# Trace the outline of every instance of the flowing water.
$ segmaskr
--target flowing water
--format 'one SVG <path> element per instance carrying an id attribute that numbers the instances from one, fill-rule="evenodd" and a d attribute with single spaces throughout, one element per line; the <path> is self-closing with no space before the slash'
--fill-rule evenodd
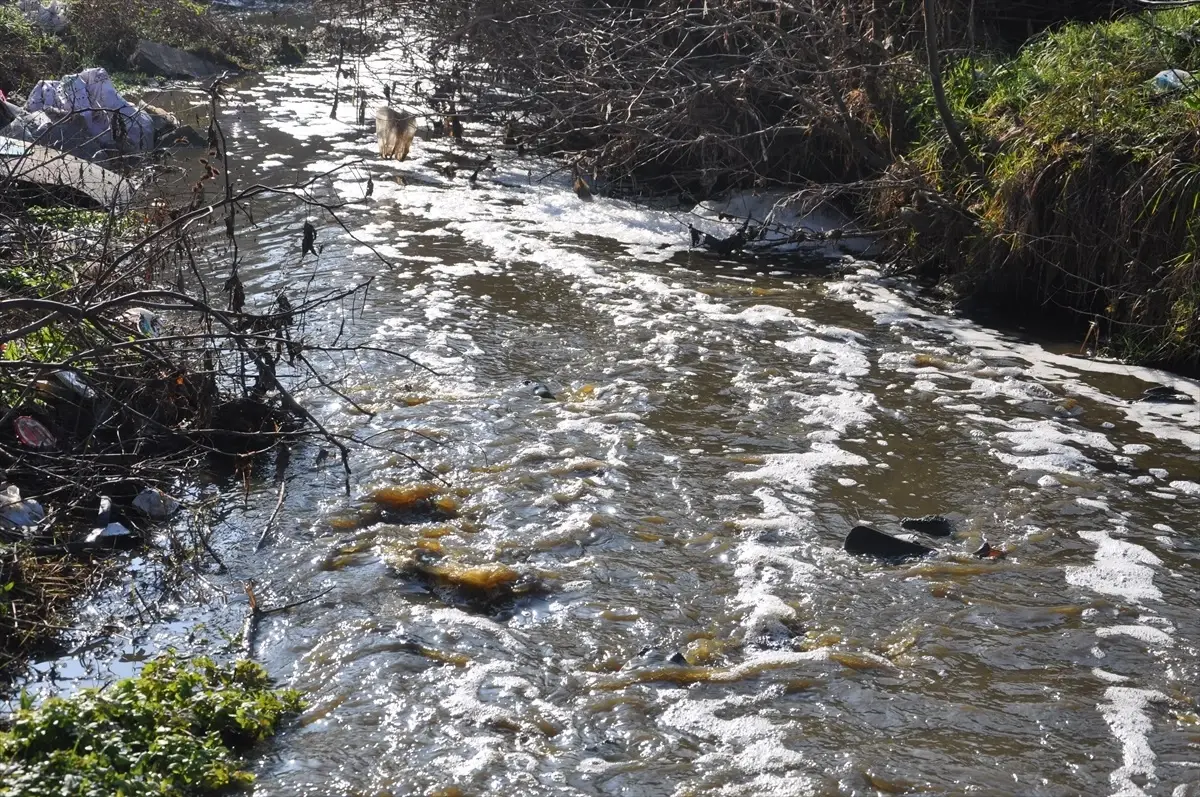
<path id="1" fill-rule="evenodd" d="M 257 795 L 557 794 L 561 795 L 1200 794 L 1200 573 L 1200 409 L 1132 401 L 1153 384 L 1172 384 L 1199 398 L 1200 385 L 1165 374 L 1074 357 L 925 310 L 867 262 L 738 264 L 687 251 L 684 215 L 610 200 L 579 202 L 560 173 L 501 151 L 475 187 L 440 171 L 453 146 L 421 137 L 409 162 L 378 162 L 351 106 L 329 119 L 332 71 L 315 68 L 248 80 L 229 93 L 230 168 L 242 183 L 310 180 L 319 200 L 355 203 L 338 211 L 357 243 L 321 213 L 280 199 L 257 203 L 240 245 L 251 305 L 371 280 L 366 302 L 329 309 L 309 334 L 342 328 L 347 340 L 410 355 L 436 374 L 375 350 L 319 360 L 346 398 L 304 394 L 329 428 L 406 452 L 440 475 L 437 482 L 381 448 L 356 453 L 349 498 L 337 463 L 312 447 L 295 451 L 274 543 L 254 552 L 277 495 L 268 477 L 244 499 L 231 483 L 212 540 L 230 573 L 207 573 L 148 619 L 130 583 L 152 592 L 149 560 L 135 560 L 132 576 L 86 610 L 83 628 L 150 619 L 149 627 L 38 666 L 37 684 L 61 690 L 130 673 L 146 655 L 165 646 L 222 654 L 247 612 L 240 581 L 252 579 L 270 606 L 328 594 L 262 621 L 255 654 L 282 683 L 304 690 L 311 705 L 257 765 Z M 897 533 L 903 516 L 947 514 L 956 530 L 927 561 L 895 565 L 848 556 L 841 541 L 857 522 Z M 540 586 L 497 602 L 416 577 L 404 564 L 441 553 L 440 570 L 502 581 L 512 573 Z M 446 491 L 442 515 L 379 510 L 374 491 L 425 483 Z M 307 217 L 319 226 L 320 257 L 300 258 L 300 226 Z M 984 539 L 1008 558 L 973 558 Z M 184 92 L 169 100 L 179 109 L 204 97 Z M 495 134 L 469 127 L 468 135 L 490 143 Z"/>

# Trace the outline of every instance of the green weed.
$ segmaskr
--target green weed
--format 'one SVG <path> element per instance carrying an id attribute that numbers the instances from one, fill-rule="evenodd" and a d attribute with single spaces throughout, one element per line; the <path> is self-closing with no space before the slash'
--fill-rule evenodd
<path id="1" fill-rule="evenodd" d="M 203 794 L 248 786 L 253 779 L 238 755 L 276 732 L 283 718 L 302 709 L 300 695 L 292 690 L 274 690 L 263 667 L 247 660 L 221 667 L 206 657 L 185 661 L 170 653 L 147 664 L 138 677 L 124 680 L 102 690 L 87 689 L 69 698 L 52 698 L 35 709 L 25 705 L 15 713 L 8 731 L 0 733 L 0 797 L 120 795 L 126 796 Z"/>

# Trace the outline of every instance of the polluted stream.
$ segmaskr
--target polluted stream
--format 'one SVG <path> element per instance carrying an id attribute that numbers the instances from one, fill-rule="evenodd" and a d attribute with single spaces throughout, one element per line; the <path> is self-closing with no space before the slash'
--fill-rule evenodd
<path id="1" fill-rule="evenodd" d="M 731 262 L 688 250 L 686 215 L 599 197 L 587 204 L 571 193 L 568 176 L 499 148 L 474 185 L 444 170 L 453 155 L 479 161 L 497 140 L 494 131 L 467 125 L 474 150 L 420 133 L 408 162 L 378 161 L 374 137 L 347 104 L 330 120 L 333 70 L 315 67 L 247 79 L 231 87 L 223 115 L 232 175 L 243 184 L 311 181 L 315 198 L 335 204 L 354 241 L 318 209 L 272 200 L 256 204 L 254 224 L 238 221 L 248 306 L 371 280 L 366 296 L 314 323 L 370 350 L 327 358 L 327 373 L 345 397 L 307 404 L 327 427 L 379 447 L 356 450 L 348 497 L 339 462 L 315 445 L 294 449 L 269 544 L 255 550 L 277 501 L 268 466 L 249 485 L 202 476 L 201 493 L 220 496 L 210 544 L 229 568 L 165 589 L 150 556 L 132 559 L 128 574 L 84 606 L 70 655 L 37 663 L 30 690 L 65 692 L 136 672 L 139 663 L 163 648 L 228 656 L 248 611 L 244 581 L 268 607 L 317 598 L 261 619 L 253 653 L 281 683 L 304 691 L 310 705 L 256 763 L 256 795 L 558 794 L 569 795 L 846 795 L 887 793 L 1200 794 L 1200 612 L 1200 409 L 1137 400 L 1147 388 L 1166 384 L 1199 398 L 1197 383 L 1149 370 L 1084 359 L 924 309 L 867 260 Z M 846 554 L 842 542 L 855 524 L 899 534 L 902 517 L 946 515 L 951 537 L 915 536 L 937 552 L 924 560 L 892 564 Z M 187 114 L 205 95 L 181 89 L 150 100 Z M 319 256 L 301 258 L 301 225 L 317 225 Z M 1005 558 L 974 557 L 985 540 Z"/>

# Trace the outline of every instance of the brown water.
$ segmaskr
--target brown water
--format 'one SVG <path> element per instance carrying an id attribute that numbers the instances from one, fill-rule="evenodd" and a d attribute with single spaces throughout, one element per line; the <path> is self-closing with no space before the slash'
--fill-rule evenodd
<path id="1" fill-rule="evenodd" d="M 682 216 L 603 199 L 583 205 L 548 167 L 501 154 L 476 189 L 438 173 L 448 147 L 419 139 L 412 162 L 379 164 L 347 106 L 339 123 L 329 121 L 330 72 L 313 69 L 241 84 L 225 117 L 240 182 L 288 183 L 361 158 L 310 189 L 324 201 L 359 199 L 372 172 L 374 197 L 338 211 L 348 226 L 395 264 L 389 269 L 319 214 L 280 200 L 258 203 L 242 244 L 251 303 L 374 279 L 361 312 L 331 311 L 309 334 L 344 323 L 350 339 L 411 354 L 438 376 L 377 353 L 331 358 L 324 366 L 368 416 L 344 401 L 305 394 L 330 428 L 407 452 L 440 474 L 458 517 L 378 512 L 373 491 L 428 481 L 397 456 L 373 449 L 356 454 L 352 497 L 342 495 L 339 469 L 310 448 L 295 452 L 275 544 L 253 551 L 275 501 L 275 485 L 259 484 L 245 503 L 235 484 L 212 484 L 214 545 L 231 570 L 166 585 L 152 555 L 133 563 L 140 597 L 162 601 L 151 622 L 125 582 L 85 609 L 74 655 L 39 665 L 39 685 L 62 690 L 126 673 L 163 645 L 224 655 L 247 610 L 240 580 L 253 579 L 271 606 L 330 591 L 325 597 L 264 620 L 255 653 L 281 682 L 305 691 L 311 706 L 257 766 L 259 795 L 556 794 L 561 795 L 1200 794 L 1200 613 L 1200 409 L 1130 402 L 1151 384 L 1167 383 L 1200 397 L 1200 386 L 1164 374 L 1072 358 L 918 309 L 863 262 L 836 276 L 817 263 L 745 267 L 686 252 Z M 858 521 L 896 532 L 902 516 L 945 513 L 957 529 L 929 561 L 894 566 L 847 556 L 840 542 Z M 538 589 L 490 603 L 404 571 L 417 547 L 441 548 L 441 571 L 504 564 Z M 308 217 L 320 227 L 321 257 L 300 259 L 300 224 Z M 1009 555 L 984 562 L 970 556 L 984 539 Z M 525 380 L 542 382 L 556 398 L 538 398 Z M 177 109 L 202 96 L 171 97 Z"/>

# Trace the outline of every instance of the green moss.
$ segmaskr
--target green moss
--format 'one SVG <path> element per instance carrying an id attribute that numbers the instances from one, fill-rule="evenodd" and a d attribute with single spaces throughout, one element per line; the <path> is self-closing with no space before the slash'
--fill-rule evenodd
<path id="1" fill-rule="evenodd" d="M 13 719 L 9 730 L 0 734 L 0 797 L 55 795 L 177 795 L 214 793 L 233 787 L 245 787 L 254 780 L 237 755 L 275 733 L 283 717 L 303 707 L 295 690 L 273 690 L 263 667 L 247 660 L 221 667 L 205 657 L 186 662 L 170 654 L 148 663 L 138 677 L 121 681 L 103 690 L 86 690 L 70 698 L 52 698 L 36 709 L 22 706 Z"/>

